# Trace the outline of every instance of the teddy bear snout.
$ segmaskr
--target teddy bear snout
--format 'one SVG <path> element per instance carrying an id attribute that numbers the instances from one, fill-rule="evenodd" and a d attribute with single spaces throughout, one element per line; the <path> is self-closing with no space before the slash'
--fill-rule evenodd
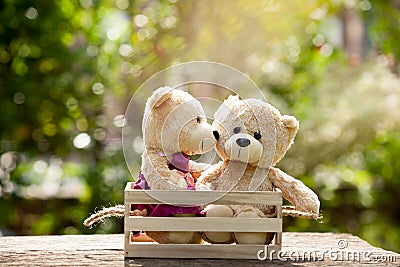
<path id="1" fill-rule="evenodd" d="M 250 135 L 246 133 L 239 133 L 232 136 L 225 142 L 224 147 L 227 154 L 231 160 L 235 160 L 252 164 L 257 164 L 259 161 L 262 154 L 263 148 L 262 144 L 255 139 Z M 223 139 L 221 137 L 221 142 Z"/>
<path id="2" fill-rule="evenodd" d="M 182 141 L 184 138 L 186 141 L 181 143 L 181 151 L 190 151 L 190 154 L 202 154 L 207 152 L 211 150 L 215 147 L 216 143 L 215 135 L 211 126 L 208 123 L 204 122 L 199 124 L 197 122 L 193 127 L 192 123 L 186 125 L 182 132 L 187 136 L 185 138 L 181 137 Z"/>
<path id="3" fill-rule="evenodd" d="M 206 139 L 202 139 L 200 143 L 199 150 L 200 154 L 205 153 L 211 150 L 215 145 L 215 140 L 211 138 L 204 138 Z"/>
<path id="4" fill-rule="evenodd" d="M 236 141 L 237 145 L 239 145 L 241 147 L 246 147 L 250 145 L 250 140 L 246 138 L 238 138 Z"/>

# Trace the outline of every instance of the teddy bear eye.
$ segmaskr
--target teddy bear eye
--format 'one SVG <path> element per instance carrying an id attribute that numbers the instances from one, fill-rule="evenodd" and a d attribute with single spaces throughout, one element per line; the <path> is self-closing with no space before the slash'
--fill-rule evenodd
<path id="1" fill-rule="evenodd" d="M 261 139 L 261 136 L 260 132 L 254 132 L 254 138 L 257 140 Z"/>
<path id="2" fill-rule="evenodd" d="M 237 134 L 241 131 L 241 128 L 239 127 L 235 127 L 233 130 L 234 133 Z"/>
<path id="3" fill-rule="evenodd" d="M 198 115 L 196 118 L 196 122 L 199 123 L 201 122 L 201 119 Z"/>

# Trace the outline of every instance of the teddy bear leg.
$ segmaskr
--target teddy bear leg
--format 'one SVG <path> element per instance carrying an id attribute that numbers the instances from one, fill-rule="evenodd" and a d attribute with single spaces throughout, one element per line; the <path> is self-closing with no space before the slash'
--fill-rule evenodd
<path id="1" fill-rule="evenodd" d="M 200 244 L 202 241 L 200 234 L 195 232 L 172 231 L 166 232 L 156 232 L 152 231 L 150 232 L 146 232 L 148 236 L 155 240 L 157 242 L 161 244 Z M 175 217 L 194 217 L 197 215 L 193 214 L 178 214 L 174 215 L 171 216 Z"/>
<path id="2" fill-rule="evenodd" d="M 203 243 L 202 234 L 198 232 L 195 232 L 194 234 L 193 232 L 193 236 L 190 242 L 188 243 L 193 244 L 201 244 Z"/>
<path id="3" fill-rule="evenodd" d="M 207 241 L 211 243 L 232 243 L 233 241 L 232 233 L 230 232 L 205 232 L 203 238 Z M 222 205 L 215 205 L 208 209 L 206 213 L 207 218 L 208 217 L 233 217 L 234 213 L 232 209 L 228 206 Z"/>
<path id="4" fill-rule="evenodd" d="M 259 232 L 261 233 L 247 232 L 235 232 L 234 235 L 237 244 L 269 244 L 272 240 L 274 236 L 274 233 L 265 233 Z M 244 211 L 239 211 L 235 216 L 235 217 L 240 218 L 258 218 L 263 217 L 261 212 L 257 209 L 248 209 Z"/>
<path id="5" fill-rule="evenodd" d="M 155 241 L 161 244 L 186 244 L 191 243 L 194 233 L 192 232 L 162 232 L 150 231 L 145 233 Z"/>
<path id="6" fill-rule="evenodd" d="M 191 242 L 194 236 L 194 232 L 168 232 L 168 237 L 170 241 L 169 243 L 184 244 L 192 243 Z"/>

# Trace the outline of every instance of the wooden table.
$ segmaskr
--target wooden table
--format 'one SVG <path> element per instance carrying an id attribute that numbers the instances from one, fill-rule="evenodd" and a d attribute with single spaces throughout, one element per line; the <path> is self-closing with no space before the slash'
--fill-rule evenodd
<path id="1" fill-rule="evenodd" d="M 271 262 L 267 259 L 263 261 L 258 260 L 256 254 L 253 260 L 226 260 L 192 259 L 185 260 L 179 259 L 124 259 L 124 238 L 123 234 L 109 235 L 75 235 L 53 236 L 16 236 L 0 237 L 0 266 L 119 266 L 123 265 L 128 266 L 189 266 L 193 267 L 200 266 L 280 266 L 347 266 L 351 265 L 390 266 L 400 266 L 400 254 L 374 247 L 357 237 L 347 234 L 319 233 L 293 233 L 287 232 L 283 234 L 282 260 L 275 260 Z M 263 252 L 259 256 L 264 257 Z"/>

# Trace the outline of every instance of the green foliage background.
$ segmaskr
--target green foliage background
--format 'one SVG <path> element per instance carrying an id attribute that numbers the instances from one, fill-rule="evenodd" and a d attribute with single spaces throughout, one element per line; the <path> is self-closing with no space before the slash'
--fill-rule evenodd
<path id="1" fill-rule="evenodd" d="M 260 86 L 271 102 L 284 112 L 298 117 L 301 127 L 295 144 L 279 165 L 282 169 L 300 179 L 319 194 L 324 218 L 321 222 L 289 218 L 285 218 L 285 231 L 312 231 L 351 232 L 380 247 L 400 252 L 400 196 L 398 192 L 400 181 L 400 81 L 398 76 L 400 13 L 398 1 L 232 1 L 118 0 L 42 1 L 2 0 L 0 4 L 0 130 L 0 231 L 4 234 L 43 234 L 114 233 L 122 231 L 122 221 L 111 219 L 93 229 L 84 229 L 82 220 L 96 208 L 122 202 L 124 184 L 135 178 L 128 173 L 121 150 L 121 117 L 130 98 L 141 83 L 151 75 L 175 63 L 196 60 L 211 60 L 231 65 L 246 73 Z M 352 8 L 359 13 L 366 29 L 361 64 L 349 64 L 349 57 L 343 44 L 337 40 L 341 35 L 340 21 L 344 10 Z M 78 137 L 89 138 L 90 144 L 82 148 L 74 143 Z"/>

